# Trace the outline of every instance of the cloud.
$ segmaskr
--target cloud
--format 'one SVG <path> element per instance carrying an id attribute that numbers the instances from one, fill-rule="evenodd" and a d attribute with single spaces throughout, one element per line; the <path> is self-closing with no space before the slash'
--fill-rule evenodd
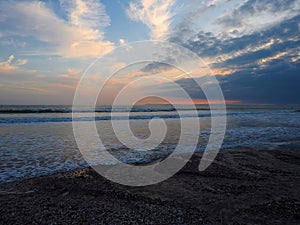
<path id="1" fill-rule="evenodd" d="M 8 89 L 9 87 L 13 90 L 28 90 L 42 92 L 39 90 L 44 90 L 43 92 L 51 93 L 56 92 L 58 93 L 64 90 L 59 90 L 59 88 L 63 88 L 62 84 L 66 87 L 72 87 L 74 90 L 80 78 L 79 74 L 83 71 L 75 69 L 68 68 L 65 73 L 58 75 L 47 76 L 38 71 L 29 69 L 22 67 L 24 65 L 29 61 L 25 59 L 18 59 L 13 55 L 9 55 L 6 60 L 0 62 L 0 78 L 2 87 Z"/>
<path id="2" fill-rule="evenodd" d="M 141 22 L 147 26 L 150 29 L 152 38 L 155 39 L 163 40 L 167 38 L 169 34 L 169 30 L 172 18 L 174 15 L 173 8 L 176 0 L 139 0 L 141 1 L 130 2 L 129 8 L 127 11 L 128 16 L 135 21 Z"/>
<path id="3" fill-rule="evenodd" d="M 106 14 L 104 6 L 100 1 L 96 0 L 72 0 L 74 1 L 66 0 L 60 0 L 61 4 L 66 11 L 68 12 L 69 16 L 69 20 L 72 25 L 79 27 L 84 27 L 94 29 L 104 28 L 110 25 L 110 19 L 108 15 Z"/>
<path id="4" fill-rule="evenodd" d="M 14 55 L 10 55 L 8 58 L 7 63 L 10 64 L 14 59 L 15 58 Z"/>
<path id="5" fill-rule="evenodd" d="M 216 76 L 222 89 L 225 100 L 238 100 L 244 103 L 281 104 L 300 104 L 300 78 L 299 74 L 300 68 L 300 62 L 292 64 L 281 59 L 274 60 L 276 61 L 270 62 L 265 68 L 257 68 L 254 70 L 249 68 L 237 71 L 229 75 L 224 76 L 220 75 Z M 193 79 L 185 78 L 177 81 L 189 94 L 193 99 L 205 99 L 205 96 Z"/>
<path id="6" fill-rule="evenodd" d="M 284 1 L 280 0 L 263 0 L 259 1 L 255 0 L 247 0 L 243 1 L 239 0 L 209 0 L 205 1 L 193 0 L 188 1 L 182 0 L 183 5 L 180 9 L 180 14 L 176 15 L 176 21 L 172 23 L 173 27 L 170 37 L 171 41 L 181 44 L 184 43 L 193 36 L 201 31 L 205 34 L 211 34 L 215 37 L 223 40 L 240 37 L 268 29 L 279 24 L 284 21 L 290 19 L 299 14 L 300 8 L 300 2 L 296 0 L 288 0 Z"/>
<path id="7" fill-rule="evenodd" d="M 251 0 L 247 0 L 226 8 L 221 8 L 221 2 L 207 2 L 191 8 L 192 4 L 185 8 L 186 11 L 181 19 L 170 33 L 169 40 L 186 47 L 197 54 L 208 62 L 213 72 L 218 79 L 226 99 L 237 99 L 243 102 L 266 103 L 299 104 L 300 88 L 300 37 L 300 2 L 295 0 L 280 1 L 268 0 L 261 1 Z M 189 93 L 192 98 L 199 99 L 206 97 L 192 79 L 184 77 L 176 81 Z M 212 12 L 212 15 L 214 10 L 222 14 L 213 20 L 206 22 L 210 25 L 202 28 L 196 26 L 200 24 L 201 13 Z M 158 71 L 163 71 L 163 65 L 157 64 L 150 64 L 144 68 L 145 72 Z M 214 6 L 217 5 L 218 9 Z"/>
<path id="8" fill-rule="evenodd" d="M 211 31 L 216 30 L 225 37 L 239 37 L 243 35 L 248 34 L 269 28 L 283 21 L 291 18 L 299 14 L 300 6 L 300 2 L 297 0 L 287 0 L 283 1 L 279 0 L 265 0 L 261 1 L 253 0 L 248 0 L 237 7 L 233 9 L 229 10 L 222 15 L 214 22 L 214 26 L 211 26 Z"/>
<path id="9" fill-rule="evenodd" d="M 216 4 L 219 4 L 220 2 L 224 2 L 226 1 L 218 0 L 208 0 L 204 1 L 194 0 L 184 0 L 179 2 L 183 3 L 182 4 L 180 8 L 180 15 L 177 12 L 177 16 L 180 16 L 180 19 L 179 18 L 177 22 L 175 20 L 175 24 L 173 30 L 172 28 L 172 33 L 171 37 L 175 42 L 175 39 L 179 39 L 176 41 L 184 42 L 190 37 L 195 34 L 199 31 L 198 23 L 203 23 L 204 20 L 208 20 L 205 17 L 206 14 L 211 12 L 212 9 L 216 8 Z"/>
<path id="10" fill-rule="evenodd" d="M 15 57 L 14 55 L 10 55 L 5 61 L 0 61 L 0 74 L 11 74 L 20 69 L 19 67 L 23 65 L 27 64 L 28 60 L 24 59 L 18 59 L 15 64 L 14 62 L 13 64 L 14 59 L 15 61 Z"/>
<path id="11" fill-rule="evenodd" d="M 36 96 L 40 96 L 42 94 L 47 94 L 51 92 L 51 89 L 47 89 L 45 83 L 38 80 L 36 71 L 22 68 L 22 64 L 23 65 L 27 64 L 27 60 L 21 59 L 15 59 L 14 55 L 10 55 L 5 61 L 0 61 L 0 78 L 1 82 L 0 87 L 0 102 L 3 104 L 24 104 L 23 100 L 26 98 L 28 100 L 27 103 L 32 103 L 32 99 Z"/>
<path id="12" fill-rule="evenodd" d="M 48 91 L 44 89 L 36 88 L 29 87 L 17 85 L 6 85 L 0 84 L 1 89 L 5 89 L 14 90 L 16 89 L 28 91 L 39 92 L 48 92 Z"/>
<path id="13" fill-rule="evenodd" d="M 77 75 L 81 73 L 81 70 L 78 70 L 69 68 L 68 70 L 67 68 L 68 74 L 73 75 Z"/>
<path id="14" fill-rule="evenodd" d="M 0 40 L 0 45 L 5 46 L 12 46 L 12 47 L 20 49 L 20 48 L 24 48 L 27 44 L 27 43 L 23 41 L 18 41 L 13 39 L 10 39 L 6 40 Z M 0 37 L 1 39 L 1 34 Z"/>
<path id="15" fill-rule="evenodd" d="M 162 71 L 170 70 L 174 67 L 165 63 L 157 62 L 153 62 L 155 63 L 150 63 L 145 66 L 145 67 L 141 69 L 142 72 L 154 74 L 158 74 L 164 72 Z"/>
<path id="16" fill-rule="evenodd" d="M 216 36 L 212 33 L 200 32 L 183 45 L 184 45 L 202 57 L 209 59 L 211 67 L 219 81 L 226 99 L 238 99 L 244 102 L 265 103 L 299 104 L 300 88 L 300 54 L 300 31 L 299 26 L 300 14 L 263 30 L 259 30 L 250 34 L 246 34 L 240 37 L 229 37 L 224 39 L 220 36 Z M 202 98 L 203 94 L 198 90 L 189 79 L 180 81 L 194 98 Z M 226 75 L 222 72 L 226 70 Z"/>
<path id="17" fill-rule="evenodd" d="M 67 73 L 60 74 L 59 77 L 62 78 L 66 78 L 77 79 L 77 80 L 79 79 L 78 75 L 82 72 L 81 70 L 71 69 L 73 68 L 68 68 L 67 71 Z"/>
<path id="18" fill-rule="evenodd" d="M 245 102 L 264 103 L 299 104 L 300 102 L 299 98 L 300 94 L 300 79 L 299 75 L 300 67 L 300 63 L 292 64 L 280 59 L 271 62 L 265 67 L 256 69 L 254 74 L 252 69 L 251 71 L 243 70 L 239 71 L 227 76 L 218 77 L 224 94 L 225 98 L 233 99 L 237 98 Z"/>
<path id="19" fill-rule="evenodd" d="M 72 104 L 74 93 L 80 77 L 79 75 L 81 71 L 71 68 L 67 69 L 65 73 L 57 75 L 51 74 L 51 76 L 42 74 L 37 71 L 27 69 L 17 66 L 19 60 L 13 60 L 11 64 L 8 64 L 7 60 L 0 63 L 0 78 L 1 82 L 0 87 L 0 102 L 3 104 L 32 104 L 33 102 L 37 104 Z"/>
<path id="20" fill-rule="evenodd" d="M 127 42 L 123 39 L 119 39 L 119 44 L 121 45 L 123 45 Z"/>
<path id="21" fill-rule="evenodd" d="M 28 60 L 24 59 L 18 59 L 17 61 L 17 65 L 22 66 L 20 65 L 24 65 L 28 63 Z"/>
<path id="22" fill-rule="evenodd" d="M 109 53 L 114 49 L 114 45 L 112 42 L 106 41 L 77 41 L 79 42 L 74 42 L 69 46 L 65 46 L 68 47 L 63 49 L 67 54 L 67 56 L 74 57 L 90 57 L 88 56 L 94 57 L 98 57 Z"/>
<path id="23" fill-rule="evenodd" d="M 124 62 L 117 62 L 113 64 L 110 68 L 110 72 L 113 73 L 117 72 L 117 71 L 126 67 L 128 65 Z"/>
<path id="24" fill-rule="evenodd" d="M 14 58 L 13 54 L 12 56 L 11 54 L 6 61 L 1 61 L 0 64 L 0 74 L 2 73 L 11 74 L 16 68 L 17 67 L 11 64 Z"/>
<path id="25" fill-rule="evenodd" d="M 61 5 L 63 9 L 66 9 L 67 19 L 59 18 L 54 12 L 46 3 L 37 1 L 27 2 L 16 1 L 2 2 L 0 4 L 0 12 L 3 17 L 3 23 L 7 24 L 4 30 L 4 35 L 9 36 L 11 35 L 32 37 L 39 41 L 49 44 L 53 53 L 67 57 L 94 57 L 106 54 L 113 50 L 114 44 L 111 42 L 104 40 L 104 36 L 103 29 L 109 25 L 109 19 L 102 4 L 98 1 L 92 0 L 83 1 L 79 0 L 75 0 L 71 1 L 62 1 Z"/>
<path id="26" fill-rule="evenodd" d="M 287 20 L 286 20 L 281 23 L 263 31 L 258 31 L 251 34 L 240 36 L 242 37 L 233 37 L 225 39 L 218 37 L 211 33 L 201 31 L 185 43 L 181 43 L 183 45 L 199 55 L 201 57 L 208 58 L 212 67 L 223 68 L 232 68 L 241 67 L 247 64 L 257 63 L 257 61 L 263 62 L 263 60 L 269 58 L 270 60 L 274 57 L 279 56 L 284 52 L 289 56 L 295 59 L 297 58 L 297 49 L 299 45 L 300 38 L 299 22 L 300 16 L 296 16 Z"/>

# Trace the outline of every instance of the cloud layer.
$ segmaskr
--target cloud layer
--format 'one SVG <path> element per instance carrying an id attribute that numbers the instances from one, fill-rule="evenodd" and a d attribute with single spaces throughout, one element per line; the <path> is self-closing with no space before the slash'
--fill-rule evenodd
<path id="1" fill-rule="evenodd" d="M 67 57 L 94 57 L 108 53 L 114 48 L 114 44 L 112 42 L 104 40 L 103 29 L 109 25 L 109 18 L 106 13 L 103 6 L 99 1 L 93 0 L 81 1 L 83 0 L 75 0 L 71 1 L 62 1 L 62 7 L 65 7 L 67 14 L 67 20 L 57 16 L 51 8 L 45 3 L 36 1 L 30 2 L 8 1 L 9 2 L 2 1 L 0 4 L 0 10 L 2 21 L 11 25 L 3 30 L 3 36 L 8 36 L 15 35 L 33 37 L 38 41 L 49 44 L 51 46 L 49 54 L 55 54 Z"/>
<path id="2" fill-rule="evenodd" d="M 245 102 L 274 103 L 300 103 L 300 84 L 299 80 L 300 68 L 300 0 L 177 0 L 129 0 L 125 2 L 101 0 L 62 0 L 44 1 L 32 0 L 24 1 L 10 0 L 0 2 L 0 44 L 1 48 L 0 59 L 1 96 L 6 98 L 5 102 L 9 102 L 12 98 L 16 99 L 24 93 L 31 93 L 26 96 L 31 99 L 34 93 L 43 94 L 43 100 L 48 98 L 57 99 L 57 95 L 65 95 L 71 102 L 73 92 L 80 77 L 80 73 L 84 70 L 93 58 L 110 53 L 116 48 L 115 43 L 121 46 L 134 41 L 139 37 L 157 40 L 167 40 L 185 47 L 197 54 L 205 60 L 218 79 L 223 89 L 226 99 L 241 100 Z M 151 63 L 140 70 L 141 73 L 173 75 L 168 65 L 158 63 Z M 176 81 L 183 85 L 191 94 L 195 98 L 205 98 L 189 79 L 180 79 Z M 116 62 L 110 70 L 114 71 L 125 66 L 123 62 Z M 165 57 L 169 59 L 175 58 L 182 53 L 175 51 Z M 132 34 L 118 36 L 117 34 L 126 34 L 129 25 Z M 97 83 L 102 79 L 98 77 Z"/>
<path id="3" fill-rule="evenodd" d="M 223 39 L 215 36 L 211 33 L 200 32 L 186 43 L 184 45 L 202 57 L 206 58 L 215 74 L 218 78 L 223 89 L 224 94 L 227 99 L 239 99 L 245 102 L 276 103 L 300 103 L 299 97 L 300 93 L 300 31 L 299 27 L 300 15 L 264 29 L 263 31 L 259 30 L 250 34 L 239 37 L 235 37 Z M 226 76 L 221 75 L 223 71 Z"/>

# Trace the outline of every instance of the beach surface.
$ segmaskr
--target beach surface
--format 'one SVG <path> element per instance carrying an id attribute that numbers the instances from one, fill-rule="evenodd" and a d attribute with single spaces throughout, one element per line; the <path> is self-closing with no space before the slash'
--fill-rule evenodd
<path id="1" fill-rule="evenodd" d="M 283 150 L 265 151 L 259 151 L 251 149 L 235 149 L 221 151 L 211 166 L 203 172 L 198 172 L 198 167 L 201 157 L 200 153 L 195 154 L 186 166 L 170 179 L 155 185 L 143 187 L 129 187 L 113 183 L 100 176 L 90 168 L 9 183 L 0 184 L 0 224 L 300 224 L 300 151 Z"/>

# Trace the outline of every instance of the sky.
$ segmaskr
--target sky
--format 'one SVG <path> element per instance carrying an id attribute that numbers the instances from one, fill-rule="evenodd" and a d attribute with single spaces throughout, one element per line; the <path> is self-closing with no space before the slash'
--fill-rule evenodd
<path id="1" fill-rule="evenodd" d="M 98 58 L 103 60 L 97 71 L 90 75 L 94 82 L 104 83 L 105 72 L 128 66 L 130 62 L 120 61 L 111 56 L 118 48 L 133 42 L 148 40 L 166 41 L 187 49 L 200 57 L 210 70 L 211 75 L 216 77 L 227 102 L 267 104 L 300 104 L 300 0 L 294 0 L 121 0 L 47 0 L 43 1 L 31 0 L 9 0 L 0 2 L 0 104 L 72 104 L 75 91 L 79 81 L 87 67 Z M 113 86 L 106 86 L 108 91 L 103 96 L 105 105 L 109 102 L 104 100 L 113 98 L 115 91 L 135 76 L 153 75 L 167 77 L 184 87 L 193 99 L 199 102 L 204 101 L 205 95 L 195 85 L 194 78 L 187 76 L 175 79 L 183 72 L 160 63 L 147 63 L 129 67 L 126 75 L 121 73 L 110 82 Z M 154 94 L 168 87 L 165 82 L 160 88 L 156 88 Z M 144 51 L 134 53 L 143 58 Z M 171 54 L 166 53 L 165 58 L 175 57 Z M 109 68 L 103 69 L 108 64 Z M 171 96 L 175 93 L 170 91 Z"/>

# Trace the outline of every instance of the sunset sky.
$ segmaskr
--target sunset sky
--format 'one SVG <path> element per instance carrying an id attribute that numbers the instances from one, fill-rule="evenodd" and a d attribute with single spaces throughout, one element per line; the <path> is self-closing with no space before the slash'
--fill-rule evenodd
<path id="1" fill-rule="evenodd" d="M 145 40 L 167 41 L 184 47 L 195 53 L 203 59 L 217 78 L 223 91 L 226 100 L 244 103 L 300 103 L 300 0 L 167 0 L 58 0 L 32 1 L 34 0 L 0 1 L 0 104 L 71 104 L 76 86 L 85 69 L 98 57 L 104 57 L 110 54 L 119 46 L 124 46 L 128 43 Z M 189 79 L 182 79 L 177 81 L 185 86 L 194 100 L 201 102 L 204 96 L 194 91 Z M 140 69 L 144 73 L 155 70 L 159 75 L 168 76 L 171 72 L 165 69 L 161 70 L 161 64 L 150 64 Z M 116 69 L 125 66 L 124 62 L 117 62 L 112 66 Z M 98 81 L 102 83 L 101 76 Z"/>

